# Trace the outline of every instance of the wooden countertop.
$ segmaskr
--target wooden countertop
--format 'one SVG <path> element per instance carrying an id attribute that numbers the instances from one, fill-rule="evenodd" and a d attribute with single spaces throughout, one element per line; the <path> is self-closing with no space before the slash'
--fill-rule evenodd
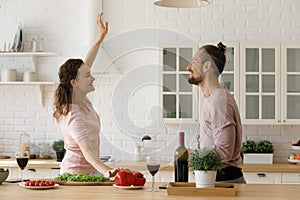
<path id="1" fill-rule="evenodd" d="M 272 164 L 246 164 L 242 165 L 242 168 L 244 172 L 297 172 L 295 173 L 300 172 L 300 165 L 287 163 L 276 163 Z M 54 159 L 30 159 L 27 166 L 29 168 L 60 168 L 60 163 L 56 162 L 56 160 Z M 132 170 L 147 170 L 145 161 L 133 162 L 135 161 L 118 161 L 114 163 L 108 163 L 110 166 L 115 168 L 119 167 L 128 168 Z M 15 159 L 0 159 L 0 168 L 18 167 L 17 163 Z M 160 171 L 173 171 L 173 167 L 172 163 L 164 162 L 162 162 L 161 165 Z"/>
<path id="2" fill-rule="evenodd" d="M 60 168 L 60 163 L 55 160 L 56 159 L 30 159 L 28 162 L 28 166 L 27 164 L 26 168 Z M 18 168 L 18 163 L 17 165 L 16 159 L 11 158 L 9 159 L 0 159 L 0 168 Z"/>
<path id="3" fill-rule="evenodd" d="M 275 163 L 273 164 L 246 164 L 242 165 L 243 172 L 300 172 L 300 165 L 287 163 Z"/>
<path id="4" fill-rule="evenodd" d="M 26 200 L 38 199 L 49 200 L 57 199 L 72 200 L 78 200 L 87 199 L 91 200 L 106 199 L 138 200 L 168 199 L 172 200 L 183 199 L 187 200 L 191 199 L 208 200 L 224 199 L 228 200 L 232 199 L 236 200 L 277 199 L 298 199 L 298 194 L 300 190 L 300 185 L 272 184 L 239 184 L 237 187 L 237 195 L 232 197 L 204 196 L 181 196 L 167 195 L 167 190 L 159 190 L 159 192 L 152 193 L 146 190 L 150 187 L 150 183 L 147 184 L 144 189 L 136 190 L 126 190 L 114 188 L 113 186 L 60 186 L 54 189 L 38 190 L 32 190 L 20 187 L 17 183 L 3 183 L 0 187 L 0 199 L 11 200 L 19 199 Z M 157 183 L 156 187 L 163 184 L 164 183 Z"/>

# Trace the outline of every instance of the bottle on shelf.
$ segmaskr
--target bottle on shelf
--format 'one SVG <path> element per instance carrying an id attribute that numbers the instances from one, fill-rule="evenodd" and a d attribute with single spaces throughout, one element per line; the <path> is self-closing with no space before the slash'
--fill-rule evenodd
<path id="1" fill-rule="evenodd" d="M 30 135 L 27 133 L 21 133 L 20 136 L 20 151 L 26 151 L 30 152 Z"/>
<path id="2" fill-rule="evenodd" d="M 184 136 L 184 132 L 180 132 L 179 135 L 179 146 L 176 150 L 174 156 L 174 162 L 175 178 L 175 182 L 188 182 L 188 160 L 189 156 L 187 148 L 185 147 Z"/>

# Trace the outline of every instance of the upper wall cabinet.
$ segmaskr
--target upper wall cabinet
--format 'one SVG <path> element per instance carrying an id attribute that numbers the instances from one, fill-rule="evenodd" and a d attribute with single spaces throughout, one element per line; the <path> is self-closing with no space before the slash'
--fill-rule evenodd
<path id="1" fill-rule="evenodd" d="M 282 121 L 286 124 L 300 124 L 300 67 L 300 45 L 296 46 L 297 45 L 289 45 L 283 44 L 281 50 L 282 54 L 281 71 L 282 77 L 281 81 L 282 89 L 281 102 L 282 100 L 281 109 L 281 117 Z"/>
<path id="2" fill-rule="evenodd" d="M 160 56 L 163 67 L 162 72 L 162 95 L 163 117 L 166 122 L 172 123 L 185 122 L 189 123 L 198 121 L 199 100 L 198 99 L 198 87 L 192 85 L 188 82 L 189 76 L 189 72 L 185 69 L 190 63 L 194 53 L 194 49 L 191 47 L 163 47 Z"/>
<path id="3" fill-rule="evenodd" d="M 241 44 L 241 108 L 241 116 L 244 124 L 273 124 L 281 121 L 280 114 L 280 45 L 261 45 Z"/>
<path id="4" fill-rule="evenodd" d="M 300 107 L 300 86 L 298 86 L 300 82 L 299 70 L 300 58 L 300 51 L 296 48 L 290 48 L 287 46 L 280 48 L 280 45 L 266 45 L 240 44 L 241 55 L 240 59 L 241 65 L 240 83 L 241 87 L 240 101 L 241 107 L 241 115 L 243 124 L 299 124 L 300 114 L 299 115 Z"/>

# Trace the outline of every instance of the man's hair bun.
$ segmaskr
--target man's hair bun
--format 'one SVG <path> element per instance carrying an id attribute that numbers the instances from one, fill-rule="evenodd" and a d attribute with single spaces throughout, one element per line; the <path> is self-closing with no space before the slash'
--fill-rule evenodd
<path id="1" fill-rule="evenodd" d="M 226 50 L 226 46 L 221 42 L 219 42 L 217 46 L 220 51 L 224 53 L 225 53 Z"/>

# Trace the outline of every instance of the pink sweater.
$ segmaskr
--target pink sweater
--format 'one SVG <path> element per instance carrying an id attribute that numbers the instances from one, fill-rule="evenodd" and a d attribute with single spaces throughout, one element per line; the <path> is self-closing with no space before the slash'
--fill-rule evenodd
<path id="1" fill-rule="evenodd" d="M 239 113 L 238 108 L 234 99 L 227 89 L 223 88 L 219 88 L 214 91 L 209 97 L 205 97 L 202 109 L 202 115 L 200 133 L 200 147 L 202 148 L 206 147 L 211 148 L 215 148 L 220 154 L 223 159 L 224 165 L 229 166 L 227 165 L 239 167 L 241 160 L 240 151 L 241 147 L 242 133 L 242 128 L 241 121 Z"/>
<path id="2" fill-rule="evenodd" d="M 83 105 L 72 104 L 68 115 L 63 117 L 60 122 L 61 128 L 64 138 L 66 154 L 62 162 L 61 167 L 60 173 L 68 172 L 69 173 L 80 173 L 89 174 L 95 171 L 95 168 L 91 164 L 87 162 L 82 153 L 77 143 L 84 138 L 88 138 L 94 154 L 99 157 L 100 142 L 100 138 L 99 134 L 100 130 L 100 121 L 99 117 L 88 98 L 85 98 Z"/>

